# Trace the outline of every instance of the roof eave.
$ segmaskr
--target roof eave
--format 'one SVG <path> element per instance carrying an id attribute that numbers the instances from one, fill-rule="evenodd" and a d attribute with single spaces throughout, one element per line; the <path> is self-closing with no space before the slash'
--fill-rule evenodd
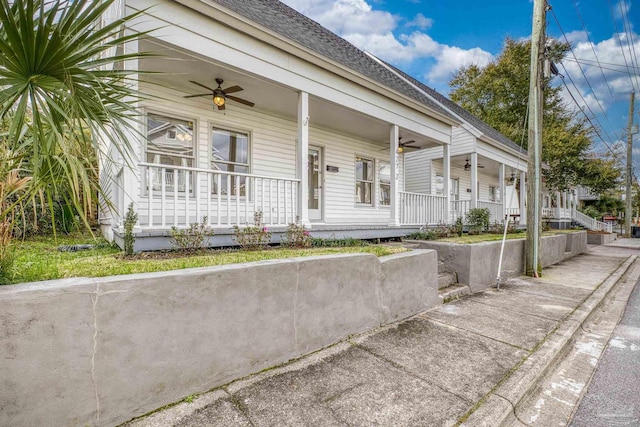
<path id="1" fill-rule="evenodd" d="M 405 95 L 400 93 L 369 78 L 290 39 L 252 20 L 217 3 L 200 0 L 175 0 L 179 3 L 202 14 L 258 39 L 266 42 L 286 52 L 305 60 L 384 96 L 390 97 L 407 106 L 446 124 L 452 125 L 459 124 L 452 119 Z M 223 19 L 218 15 L 211 12 L 214 10 L 223 14 L 237 22 L 232 23 L 227 19 Z"/>

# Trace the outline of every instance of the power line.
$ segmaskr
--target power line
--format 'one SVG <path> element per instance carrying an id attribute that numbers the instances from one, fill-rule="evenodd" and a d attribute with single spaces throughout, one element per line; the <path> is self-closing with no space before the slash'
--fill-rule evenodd
<path id="1" fill-rule="evenodd" d="M 618 43 L 620 47 L 625 64 L 629 73 L 629 77 L 632 88 L 635 88 L 634 82 L 631 77 L 631 73 L 629 68 L 629 64 L 626 58 L 626 55 L 623 47 L 622 46 L 622 42 L 615 17 L 615 15 L 612 4 L 611 5 L 611 0 L 608 0 L 608 3 L 615 31 L 618 39 Z"/>
<path id="2" fill-rule="evenodd" d="M 629 54 L 631 61 L 631 66 L 637 67 L 638 61 L 632 35 L 631 26 L 628 16 L 626 4 L 626 0 L 620 0 L 619 5 L 623 22 L 623 27 L 625 28 L 627 43 L 629 50 Z M 638 84 L 637 79 L 636 80 L 636 84 Z"/>
<path id="3" fill-rule="evenodd" d="M 608 143 L 604 139 L 600 133 L 601 126 L 596 126 L 591 119 L 585 112 L 583 108 L 577 100 L 569 88 L 563 76 L 561 76 L 561 80 L 567 91 L 574 102 L 578 108 L 583 114 L 593 129 L 595 133 L 602 142 L 617 160 L 621 161 L 617 155 Z M 560 63 L 568 78 L 578 94 L 582 99 L 586 108 L 588 109 L 593 116 L 593 117 L 597 122 L 597 118 L 586 101 L 575 83 L 569 74 L 564 66 L 564 64 Z M 611 139 L 610 135 L 606 134 L 608 138 Z"/>
<path id="4" fill-rule="evenodd" d="M 582 75 L 605 118 L 609 124 L 611 128 L 615 129 L 608 117 L 606 112 L 603 107 L 585 73 L 580 64 L 578 62 L 578 67 L 581 71 Z M 556 23 L 564 38 L 566 42 L 569 46 L 569 51 L 575 60 L 576 58 L 575 53 L 572 48 L 564 31 L 553 9 L 550 9 Z M 612 141 L 612 139 L 604 127 L 602 127 L 608 138 Z M 614 131 L 617 140 L 619 139 L 618 135 Z M 593 116 L 597 119 L 592 111 Z M 566 67 L 565 70 L 566 73 Z"/>
<path id="5" fill-rule="evenodd" d="M 597 55 L 594 44 L 591 40 L 585 24 L 577 4 L 576 0 L 572 0 L 574 6 L 578 17 L 587 38 L 587 40 L 593 52 L 595 59 L 600 67 L 600 62 Z M 607 80 L 602 68 L 600 68 L 601 73 L 605 83 L 608 89 L 611 96 L 614 96 L 613 92 Z"/>
<path id="6" fill-rule="evenodd" d="M 575 62 L 585 65 L 589 66 L 596 67 L 606 70 L 617 72 L 625 74 L 629 74 L 633 76 L 640 76 L 640 67 L 628 67 L 623 64 L 618 64 L 599 61 L 599 63 L 595 64 L 596 61 L 587 59 L 580 59 L 564 58 L 563 60 Z M 611 68 L 614 67 L 630 68 L 636 71 L 632 73 L 621 69 Z M 603 66 L 604 65 L 609 65 L 609 67 Z"/>

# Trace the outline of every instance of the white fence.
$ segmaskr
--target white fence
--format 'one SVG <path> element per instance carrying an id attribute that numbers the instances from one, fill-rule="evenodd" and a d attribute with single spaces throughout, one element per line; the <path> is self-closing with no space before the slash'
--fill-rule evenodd
<path id="1" fill-rule="evenodd" d="M 297 196 L 299 179 L 279 178 L 241 173 L 175 166 L 141 163 L 143 196 L 142 205 L 147 207 L 140 212 L 140 224 L 142 228 L 186 227 L 207 217 L 207 224 L 211 226 L 224 226 L 252 224 L 254 213 L 258 211 L 263 212 L 263 222 L 268 225 L 284 225 L 295 222 L 297 214 Z"/>
<path id="2" fill-rule="evenodd" d="M 460 217 L 464 219 L 469 211 L 471 204 L 471 200 L 451 200 L 451 223 L 453 223 Z"/>
<path id="3" fill-rule="evenodd" d="M 405 192 L 400 192 L 400 222 L 404 225 L 416 225 L 439 224 L 446 223 L 445 213 L 446 201 L 446 197 L 426 194 Z"/>
<path id="4" fill-rule="evenodd" d="M 602 222 L 588 216 L 574 209 L 572 211 L 572 219 L 577 222 L 581 224 L 591 230 L 605 231 L 611 233 L 613 230 L 613 224 L 609 223 Z"/>
<path id="5" fill-rule="evenodd" d="M 503 207 L 502 203 L 486 201 L 478 201 L 477 205 L 479 209 L 480 208 L 485 208 L 489 210 L 490 216 L 490 223 L 496 223 L 494 222 L 502 223 L 504 219 Z"/>

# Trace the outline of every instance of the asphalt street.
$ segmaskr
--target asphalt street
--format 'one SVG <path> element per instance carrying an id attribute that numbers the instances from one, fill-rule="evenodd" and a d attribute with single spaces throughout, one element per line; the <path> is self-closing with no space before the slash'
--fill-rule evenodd
<path id="1" fill-rule="evenodd" d="M 576 412 L 571 425 L 577 427 L 597 427 L 640 426 L 640 286 L 638 281 L 630 297 L 622 319 L 616 328 L 598 365 L 591 382 Z"/>

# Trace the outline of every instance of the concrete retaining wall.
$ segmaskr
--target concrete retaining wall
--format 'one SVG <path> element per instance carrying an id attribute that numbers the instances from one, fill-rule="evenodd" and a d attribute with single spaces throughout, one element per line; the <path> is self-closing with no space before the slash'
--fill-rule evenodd
<path id="1" fill-rule="evenodd" d="M 566 234 L 566 238 L 565 259 L 567 259 L 577 255 L 585 252 L 588 250 L 587 239 L 588 235 L 586 231 L 579 231 L 575 232 Z"/>
<path id="2" fill-rule="evenodd" d="M 448 242 L 426 241 L 420 241 L 420 248 L 437 250 L 438 256 L 440 273 L 455 273 L 458 278 L 458 282 L 469 286 L 472 292 L 476 292 L 486 289 L 495 284 L 497 276 L 501 242 L 497 241 L 472 244 L 460 244 Z M 542 237 L 540 258 L 543 268 L 586 251 L 586 231 L 567 234 L 561 234 Z M 524 273 L 525 239 L 506 240 L 502 264 L 502 278 L 515 277 Z M 566 254 L 568 246 L 572 254 Z"/>
<path id="3" fill-rule="evenodd" d="M 588 244 L 597 245 L 601 245 L 611 243 L 617 239 L 617 233 L 601 234 L 587 233 L 587 240 Z"/>
<path id="4" fill-rule="evenodd" d="M 437 293 L 437 256 L 434 251 L 419 250 L 380 258 L 368 253 L 279 260 L 246 264 L 94 279 L 73 279 L 0 287 L 0 347 L 3 353 L 0 368 L 0 425 L 22 426 L 51 425 L 59 426 L 114 425 L 180 399 L 192 393 L 204 391 L 326 346 L 346 337 L 439 305 Z"/>

